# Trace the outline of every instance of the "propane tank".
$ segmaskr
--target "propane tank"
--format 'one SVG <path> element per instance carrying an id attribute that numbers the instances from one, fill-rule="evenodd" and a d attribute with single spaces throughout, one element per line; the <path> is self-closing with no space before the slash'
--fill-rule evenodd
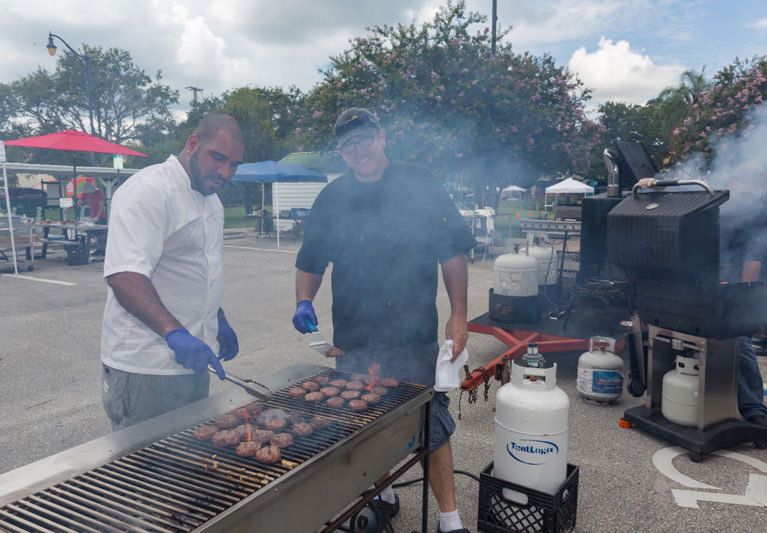
<path id="1" fill-rule="evenodd" d="M 494 288 L 490 290 L 489 315 L 492 320 L 505 323 L 529 323 L 537 321 L 540 315 L 540 308 L 538 296 L 537 269 L 537 264 L 534 258 L 518 253 L 502 254 L 495 260 L 493 271 Z"/>
<path id="2" fill-rule="evenodd" d="M 531 245 L 530 243 L 527 248 L 527 255 L 534 258 L 537 263 L 538 283 L 539 287 L 544 286 L 556 285 L 557 281 L 557 266 L 553 246 L 539 245 L 536 238 Z"/>
<path id="3" fill-rule="evenodd" d="M 623 377 L 624 361 L 614 353 L 615 345 L 615 340 L 608 337 L 595 336 L 590 338 L 589 351 L 583 353 L 578 359 L 576 390 L 588 399 L 603 402 L 611 402 L 619 398 L 623 390 Z"/>
<path id="4" fill-rule="evenodd" d="M 679 355 L 675 358 L 676 367 L 665 374 L 662 381 L 662 390 L 661 413 L 668 420 L 679 425 L 691 427 L 697 426 L 698 391 L 699 377 L 699 363 L 696 358 Z"/>
<path id="5" fill-rule="evenodd" d="M 538 295 L 537 264 L 535 258 L 519 253 L 510 253 L 499 256 L 494 262 L 493 275 L 493 285 L 495 294 L 516 297 L 533 297 Z"/>
<path id="6" fill-rule="evenodd" d="M 566 479 L 567 468 L 569 399 L 565 392 L 556 386 L 556 364 L 546 362 L 538 352 L 537 344 L 529 343 L 527 354 L 512 363 L 511 381 L 498 389 L 496 396 L 494 463 L 494 474 L 497 478 L 553 495 L 557 492 Z M 510 489 L 503 489 L 503 497 L 522 505 L 527 504 L 527 495 Z"/>

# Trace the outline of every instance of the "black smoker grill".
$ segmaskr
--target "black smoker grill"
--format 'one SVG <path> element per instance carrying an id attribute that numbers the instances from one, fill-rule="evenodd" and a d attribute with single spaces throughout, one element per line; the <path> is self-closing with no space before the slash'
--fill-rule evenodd
<path id="1" fill-rule="evenodd" d="M 26 532 L 59 531 L 96 532 L 151 531 L 165 532 L 216 531 L 228 533 L 262 531 L 307 532 L 338 525 L 338 514 L 373 483 L 410 454 L 420 450 L 427 403 L 433 395 L 432 389 L 404 382 L 388 391 L 380 403 L 359 414 L 291 399 L 286 392 L 290 387 L 316 376 L 347 377 L 344 373 L 313 365 L 300 364 L 258 380 L 277 392 L 266 406 L 324 416 L 330 423 L 308 437 L 295 437 L 295 444 L 282 450 L 282 462 L 270 465 L 236 455 L 234 449 L 218 447 L 194 437 L 193 428 L 254 399 L 238 388 L 224 392 L 143 423 L 87 443 L 0 476 L 0 531 Z M 418 455 L 406 462 L 408 467 L 417 461 Z"/>
<path id="2" fill-rule="evenodd" d="M 692 185 L 704 187 L 699 191 L 664 190 L 639 194 L 637 188 L 607 214 L 607 260 L 623 271 L 632 285 L 634 303 L 642 320 L 649 324 L 649 347 L 646 376 L 647 405 L 627 410 L 624 415 L 632 424 L 689 449 L 693 458 L 698 460 L 711 451 L 751 440 L 767 447 L 767 429 L 739 420 L 737 405 L 737 374 L 736 337 L 752 334 L 767 322 L 767 284 L 763 282 L 747 283 L 720 283 L 720 221 L 719 206 L 729 199 L 729 191 L 713 191 L 707 184 L 697 181 L 660 181 L 658 186 Z M 694 353 L 700 363 L 697 415 L 697 427 L 687 428 L 669 422 L 661 415 L 662 375 L 674 368 L 676 355 Z"/>

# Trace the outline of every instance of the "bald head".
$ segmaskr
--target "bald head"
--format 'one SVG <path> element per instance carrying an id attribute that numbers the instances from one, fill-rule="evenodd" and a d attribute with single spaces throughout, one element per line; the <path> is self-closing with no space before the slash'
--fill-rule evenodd
<path id="1" fill-rule="evenodd" d="M 200 144 L 205 145 L 211 142 L 216 136 L 218 132 L 222 130 L 228 133 L 231 138 L 239 143 L 243 143 L 243 136 L 239 125 L 233 117 L 227 114 L 221 113 L 215 113 L 205 116 L 193 133 L 199 137 Z"/>
<path id="2" fill-rule="evenodd" d="M 209 195 L 215 193 L 225 183 L 231 179 L 238 165 L 242 162 L 244 154 L 244 146 L 242 132 L 236 120 L 230 116 L 219 112 L 205 117 L 193 133 L 188 137 L 185 147 L 177 158 L 189 177 L 192 188 L 204 195 Z"/>

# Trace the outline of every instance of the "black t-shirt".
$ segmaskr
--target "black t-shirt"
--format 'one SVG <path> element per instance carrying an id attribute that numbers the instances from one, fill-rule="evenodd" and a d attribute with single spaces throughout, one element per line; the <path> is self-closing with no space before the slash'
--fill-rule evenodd
<path id="1" fill-rule="evenodd" d="M 767 279 L 767 230 L 763 219 L 756 213 L 743 210 L 738 211 L 728 210 L 723 210 L 720 219 L 720 280 L 731 282 L 739 282 L 743 263 L 747 261 L 758 261 L 762 263 L 759 278 L 760 282 Z"/>
<path id="2" fill-rule="evenodd" d="M 343 350 L 384 348 L 436 342 L 438 321 L 436 305 L 438 264 L 472 248 L 475 242 L 470 230 L 445 191 L 426 168 L 408 163 L 391 161 L 380 181 L 364 183 L 347 173 L 328 184 L 317 197 L 307 218 L 303 242 L 295 266 L 305 272 L 323 274 L 328 264 L 333 263 L 332 277 L 334 344 Z"/>

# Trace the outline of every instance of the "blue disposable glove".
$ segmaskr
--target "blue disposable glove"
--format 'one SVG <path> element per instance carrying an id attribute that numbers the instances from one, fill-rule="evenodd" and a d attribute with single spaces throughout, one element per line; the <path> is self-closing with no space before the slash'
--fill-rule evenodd
<path id="1" fill-rule="evenodd" d="M 190 334 L 185 328 L 178 328 L 169 332 L 165 338 L 168 345 L 175 353 L 175 361 L 180 364 L 185 368 L 190 369 L 197 373 L 206 372 L 208 364 L 212 365 L 220 379 L 225 379 L 225 372 L 218 359 L 208 345 L 199 339 Z"/>
<path id="2" fill-rule="evenodd" d="M 311 330 L 307 324 L 318 325 L 318 320 L 314 310 L 312 304 L 309 300 L 302 300 L 297 305 L 295 313 L 292 320 L 295 328 L 300 332 L 304 334 L 310 332 Z"/>
<path id="3" fill-rule="evenodd" d="M 219 344 L 219 359 L 226 361 L 233 359 L 237 354 L 239 350 L 238 339 L 234 331 L 228 323 L 225 317 L 223 317 L 218 320 L 219 330 L 218 328 L 217 340 Z"/>

